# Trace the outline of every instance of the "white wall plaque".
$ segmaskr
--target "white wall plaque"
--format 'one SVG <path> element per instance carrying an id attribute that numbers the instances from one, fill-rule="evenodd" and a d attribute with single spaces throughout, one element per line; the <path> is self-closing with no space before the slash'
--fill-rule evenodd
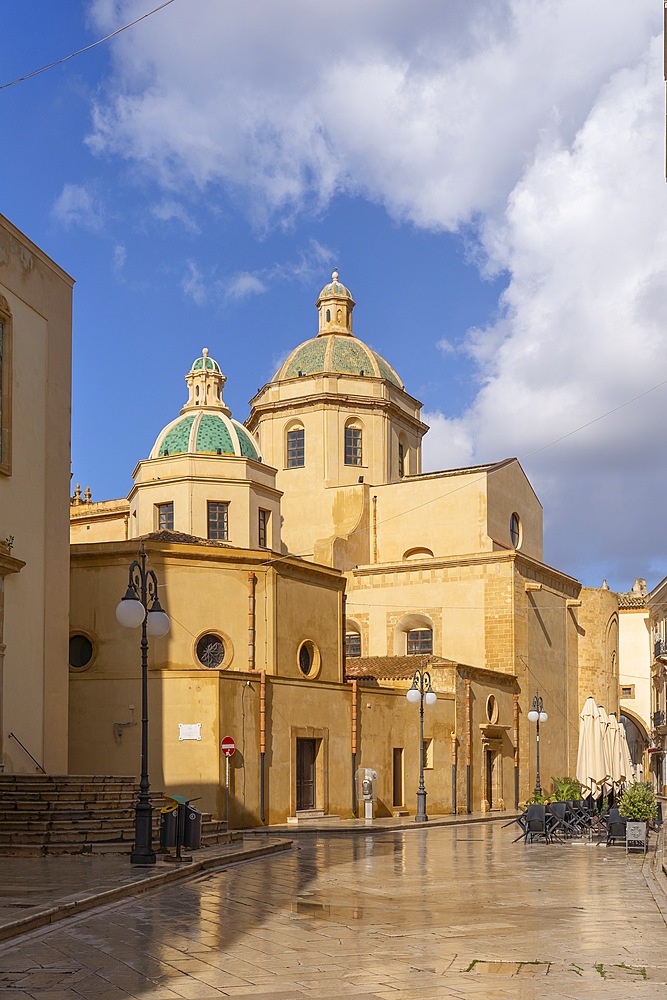
<path id="1" fill-rule="evenodd" d="M 179 724 L 179 741 L 188 740 L 197 740 L 201 741 L 201 723 L 195 724 Z"/>

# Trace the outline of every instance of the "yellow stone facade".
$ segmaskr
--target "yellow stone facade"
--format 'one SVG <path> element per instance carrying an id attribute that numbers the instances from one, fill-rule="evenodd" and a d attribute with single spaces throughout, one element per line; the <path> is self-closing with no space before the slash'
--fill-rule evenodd
<path id="1" fill-rule="evenodd" d="M 0 765 L 9 772 L 36 771 L 36 761 L 47 770 L 57 773 L 67 772 L 68 671 L 67 667 L 69 563 L 68 517 L 70 436 L 72 279 L 4 217 L 0 216 L 0 367 L 1 371 L 0 428 Z"/>
<path id="2" fill-rule="evenodd" d="M 239 748 L 231 767 L 232 821 L 240 825 L 283 821 L 305 808 L 348 817 L 356 807 L 353 778 L 357 766 L 378 771 L 378 812 L 413 811 L 419 771 L 418 709 L 405 698 L 415 667 L 429 670 L 438 701 L 425 709 L 426 780 L 430 812 L 505 809 L 528 797 L 535 782 L 535 732 L 526 719 L 534 694 L 542 695 L 550 719 L 541 730 L 542 781 L 574 772 L 581 701 L 595 689 L 610 712 L 618 707 L 618 614 L 610 594 L 590 590 L 543 562 L 542 507 L 517 460 L 427 474 L 421 472 L 422 404 L 408 393 L 394 368 L 353 333 L 353 297 L 335 273 L 317 298 L 318 326 L 314 336 L 297 346 L 253 400 L 245 426 L 234 421 L 223 399 L 224 375 L 205 349 L 186 375 L 188 397 L 180 415 L 160 433 L 149 456 L 138 463 L 128 499 L 93 503 L 76 494 L 72 506 L 72 633 L 89 641 L 91 656 L 71 671 L 70 767 L 119 773 L 139 767 L 138 637 L 119 627 L 113 613 L 126 585 L 123 577 L 142 540 L 160 583 L 160 599 L 172 622 L 169 635 L 150 644 L 151 774 L 153 788 L 202 796 L 203 808 L 221 815 L 225 766 L 218 747 L 223 735 L 233 735 Z M 201 663 L 198 643 L 211 634 L 225 652 L 214 665 Z M 182 727 L 197 727 L 202 739 L 181 739 Z"/>

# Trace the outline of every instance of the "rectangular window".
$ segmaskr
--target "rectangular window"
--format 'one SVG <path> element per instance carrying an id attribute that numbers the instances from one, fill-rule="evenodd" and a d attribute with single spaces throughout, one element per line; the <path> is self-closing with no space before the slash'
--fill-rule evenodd
<path id="1" fill-rule="evenodd" d="M 431 629 L 421 629 L 419 630 L 413 630 L 407 633 L 407 655 L 432 654 L 433 650 L 433 634 Z"/>
<path id="2" fill-rule="evenodd" d="M 398 447 L 398 473 L 400 478 L 403 478 L 405 474 L 404 449 L 403 444 L 399 442 Z"/>
<path id="3" fill-rule="evenodd" d="M 424 756 L 424 769 L 433 769 L 433 738 L 429 738 L 423 740 Z"/>
<path id="4" fill-rule="evenodd" d="M 393 807 L 402 807 L 404 803 L 403 758 L 403 748 L 393 747 Z"/>
<path id="5" fill-rule="evenodd" d="M 174 530 L 174 506 L 173 502 L 167 502 L 156 505 L 156 524 L 157 530 Z"/>
<path id="6" fill-rule="evenodd" d="M 287 468 L 303 467 L 305 464 L 305 432 L 303 428 L 297 428 L 287 432 Z"/>
<path id="7" fill-rule="evenodd" d="M 346 633 L 345 640 L 345 653 L 346 657 L 361 657 L 361 637 L 359 633 L 353 632 L 350 633 Z"/>
<path id="8" fill-rule="evenodd" d="M 208 501 L 207 506 L 207 517 L 208 533 L 207 537 L 212 540 L 228 540 L 228 514 L 229 502 Z"/>
<path id="9" fill-rule="evenodd" d="M 635 685 L 631 684 L 633 685 L 621 686 L 621 692 L 620 694 L 621 698 L 632 699 L 635 697 Z"/>
<path id="10" fill-rule="evenodd" d="M 345 456 L 344 460 L 346 465 L 358 466 L 362 466 L 362 431 L 358 428 L 349 426 L 345 428 Z"/>
<path id="11" fill-rule="evenodd" d="M 258 513 L 258 541 L 259 547 L 266 548 L 268 547 L 268 537 L 269 515 L 269 511 L 262 509 L 260 509 Z"/>

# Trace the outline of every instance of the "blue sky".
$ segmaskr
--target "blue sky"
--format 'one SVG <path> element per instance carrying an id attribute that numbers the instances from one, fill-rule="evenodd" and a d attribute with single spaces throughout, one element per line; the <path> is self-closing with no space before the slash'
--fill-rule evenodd
<path id="1" fill-rule="evenodd" d="M 655 0 L 449 0 L 340 0 L 333 8 L 303 0 L 178 0 L 113 39 L 31 80 L 0 90 L 1 121 L 11 154 L 0 158 L 0 210 L 74 277 L 73 481 L 91 486 L 95 500 L 128 494 L 132 470 L 185 400 L 184 373 L 204 345 L 227 374 L 226 398 L 237 419 L 246 419 L 249 401 L 290 349 L 316 332 L 315 298 L 335 264 L 356 298 L 355 332 L 394 364 L 432 428 L 424 444 L 424 466 L 433 469 L 519 456 L 545 508 L 545 560 L 589 584 L 628 589 L 637 575 L 654 584 L 665 574 L 663 429 L 667 400 L 663 379 L 667 293 L 661 16 Z M 157 0 L 2 0 L 3 84 L 79 49 L 157 6 Z"/>

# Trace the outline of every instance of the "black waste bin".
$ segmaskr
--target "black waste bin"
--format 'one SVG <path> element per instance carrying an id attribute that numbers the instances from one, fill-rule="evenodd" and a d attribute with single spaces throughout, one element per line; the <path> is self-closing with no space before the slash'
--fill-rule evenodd
<path id="1" fill-rule="evenodd" d="M 184 811 L 183 828 L 183 846 L 192 850 L 201 848 L 202 813 L 198 809 L 188 804 L 181 806 Z"/>
<path id="2" fill-rule="evenodd" d="M 160 813 L 160 850 L 166 850 L 176 846 L 178 815 L 178 809 L 177 805 L 171 805 L 162 809 Z"/>

